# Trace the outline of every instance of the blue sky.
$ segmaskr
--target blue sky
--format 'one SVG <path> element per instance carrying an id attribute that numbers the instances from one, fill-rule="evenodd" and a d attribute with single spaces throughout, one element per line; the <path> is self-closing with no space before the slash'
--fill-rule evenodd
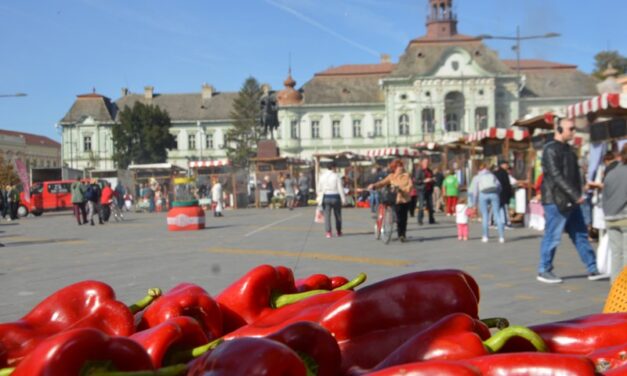
<path id="1" fill-rule="evenodd" d="M 48 0 L 1 0 L 0 5 L 0 94 L 27 93 L 25 98 L 0 98 L 0 128 L 43 134 L 58 140 L 54 125 L 64 116 L 78 94 L 91 92 L 92 88 L 114 100 L 118 98 L 122 87 L 127 87 L 133 92 L 142 92 L 145 85 L 153 85 L 156 92 L 170 93 L 199 92 L 203 82 L 213 84 L 219 91 L 238 91 L 245 78 L 251 75 L 278 90 L 287 74 L 290 57 L 294 77 L 300 87 L 316 72 L 338 65 L 376 63 L 380 53 L 389 53 L 396 62 L 410 39 L 424 35 L 427 0 Z M 514 35 L 518 24 L 524 36 L 559 31 L 561 38 L 525 42 L 522 47 L 522 58 L 537 58 L 576 64 L 586 73 L 592 70 L 594 53 L 609 48 L 627 55 L 627 33 L 622 22 L 627 10 L 627 0 L 604 0 L 603 5 L 591 0 L 454 0 L 459 19 L 459 31 L 464 34 Z M 515 58 L 510 43 L 506 41 L 486 41 L 503 58 Z"/>

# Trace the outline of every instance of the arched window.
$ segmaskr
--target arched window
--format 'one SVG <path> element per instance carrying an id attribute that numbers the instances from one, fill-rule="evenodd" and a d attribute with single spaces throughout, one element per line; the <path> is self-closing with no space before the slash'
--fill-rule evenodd
<path id="1" fill-rule="evenodd" d="M 427 107 L 422 110 L 422 132 L 425 133 L 434 133 L 435 131 L 435 109 L 433 108 Z"/>
<path id="2" fill-rule="evenodd" d="M 487 107 L 477 107 L 475 110 L 475 128 L 478 130 L 483 130 L 488 128 L 488 111 Z"/>
<path id="3" fill-rule="evenodd" d="M 399 135 L 409 135 L 409 116 L 406 114 L 402 114 L 399 118 L 399 124 L 398 122 L 399 128 Z"/>

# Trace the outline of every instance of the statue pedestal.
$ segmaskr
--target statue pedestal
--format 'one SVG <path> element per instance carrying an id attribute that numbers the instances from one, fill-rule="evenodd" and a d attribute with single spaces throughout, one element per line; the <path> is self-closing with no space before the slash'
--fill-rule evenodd
<path id="1" fill-rule="evenodd" d="M 257 158 L 274 158 L 279 156 L 279 149 L 275 140 L 262 140 L 258 142 Z"/>

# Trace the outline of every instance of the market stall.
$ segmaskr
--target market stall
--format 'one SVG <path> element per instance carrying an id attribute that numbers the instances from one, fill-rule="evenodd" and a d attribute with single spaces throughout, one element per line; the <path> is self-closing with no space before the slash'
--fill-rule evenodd
<path id="1" fill-rule="evenodd" d="M 197 161 L 189 161 L 189 167 L 193 172 L 197 179 L 197 183 L 200 205 L 205 206 L 210 202 L 210 188 L 214 181 L 219 180 L 222 186 L 226 197 L 224 201 L 227 207 L 231 207 L 236 209 L 248 207 L 249 201 L 249 194 L 248 183 L 249 179 L 247 171 L 235 168 L 229 159 L 215 159 L 217 160 Z"/>
<path id="2" fill-rule="evenodd" d="M 155 198 L 161 197 L 164 203 L 156 202 L 156 208 L 159 209 L 160 203 L 165 209 L 173 199 L 174 187 L 171 180 L 178 177 L 187 175 L 187 170 L 179 166 L 168 163 L 157 163 L 155 164 L 149 164 L 129 165 L 128 170 L 133 171 L 135 183 L 135 195 L 141 207 L 143 196 L 141 191 L 141 187 L 149 187 L 155 194 Z"/>
<path id="3" fill-rule="evenodd" d="M 310 173 L 311 169 L 311 162 L 302 159 L 290 157 L 259 157 L 250 159 L 254 166 L 255 175 L 254 179 L 258 187 L 255 194 L 255 203 L 256 207 L 266 206 L 270 204 L 269 192 L 264 187 L 264 183 L 268 178 L 272 183 L 274 190 L 278 190 L 286 175 L 289 174 L 292 178 L 297 179 L 300 172 Z"/>

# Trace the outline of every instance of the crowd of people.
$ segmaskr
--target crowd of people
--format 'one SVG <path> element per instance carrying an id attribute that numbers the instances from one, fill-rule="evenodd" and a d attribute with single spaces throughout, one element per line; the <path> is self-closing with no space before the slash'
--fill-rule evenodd
<path id="1" fill-rule="evenodd" d="M 95 225 L 94 219 L 97 218 L 98 223 L 102 225 L 109 220 L 112 214 L 116 222 L 124 220 L 123 209 L 129 210 L 125 203 L 127 197 L 128 187 L 126 190 L 120 183 L 113 190 L 110 183 L 105 181 L 99 181 L 95 178 L 88 181 L 76 181 L 72 183 L 70 189 L 74 215 L 78 225 L 90 224 L 91 226 Z"/>
<path id="2" fill-rule="evenodd" d="M 4 187 L 0 187 L 0 214 L 2 218 L 8 221 L 18 220 L 18 210 L 20 199 L 19 191 L 15 185 L 7 185 Z"/>

